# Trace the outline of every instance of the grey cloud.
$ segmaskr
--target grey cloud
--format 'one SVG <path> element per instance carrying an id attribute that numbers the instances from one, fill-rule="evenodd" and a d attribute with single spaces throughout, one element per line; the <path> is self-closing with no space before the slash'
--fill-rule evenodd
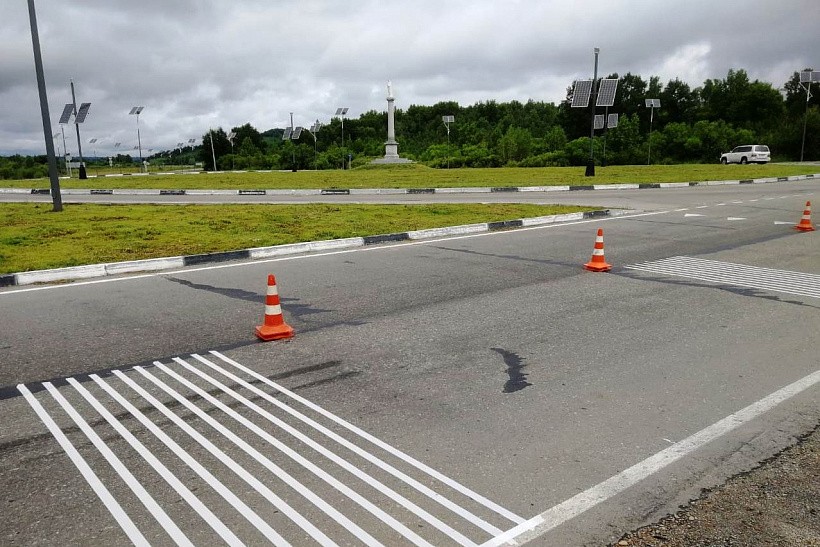
<path id="1" fill-rule="evenodd" d="M 410 0 L 341 2 L 328 0 L 142 0 L 36 0 L 53 122 L 69 99 L 68 79 L 77 83 L 78 100 L 94 103 L 84 131 L 111 140 L 135 140 L 134 121 L 127 113 L 132 105 L 147 106 L 139 122 L 154 149 L 171 147 L 181 140 L 200 136 L 212 126 L 228 127 L 249 122 L 263 130 L 286 123 L 290 112 L 304 124 L 317 118 L 327 120 L 337 106 L 350 106 L 352 116 L 371 109 L 384 110 L 384 81 L 394 80 L 398 108 L 447 100 L 469 104 L 481 100 L 562 100 L 572 79 L 592 76 L 592 47 L 601 47 L 600 73 L 635 73 L 647 77 L 665 70 L 664 81 L 680 72 L 706 78 L 722 78 L 730 68 L 745 68 L 751 76 L 782 85 L 793 72 L 813 63 L 820 45 L 816 30 L 816 0 L 747 0 L 740 11 L 737 3 L 694 0 L 684 3 L 668 0 L 615 0 L 582 7 L 570 2 L 465 0 Z M 0 68 L 0 154 L 19 152 L 39 153 L 44 150 L 25 1 L 5 5 L 0 27 L 5 42 Z M 683 54 L 702 53 L 694 67 L 682 66 Z M 704 82 L 687 80 L 694 87 Z"/>

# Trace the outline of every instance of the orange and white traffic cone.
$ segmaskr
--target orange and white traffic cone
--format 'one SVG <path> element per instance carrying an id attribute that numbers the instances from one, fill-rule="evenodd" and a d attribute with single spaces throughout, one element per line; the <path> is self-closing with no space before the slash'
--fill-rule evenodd
<path id="1" fill-rule="evenodd" d="M 811 221 L 811 202 L 807 201 L 805 207 L 803 215 L 799 223 L 793 227 L 800 231 L 814 231 L 815 229 Z"/>
<path id="2" fill-rule="evenodd" d="M 256 327 L 255 331 L 257 337 L 264 341 L 268 341 L 294 337 L 294 329 L 284 322 L 278 292 L 274 275 L 268 275 L 268 282 L 265 307 L 264 321 L 262 325 Z"/>
<path id="3" fill-rule="evenodd" d="M 598 229 L 597 235 L 592 256 L 590 262 L 584 264 L 584 269 L 595 272 L 603 272 L 611 270 L 612 266 L 605 261 L 604 252 L 603 233 L 603 229 Z"/>

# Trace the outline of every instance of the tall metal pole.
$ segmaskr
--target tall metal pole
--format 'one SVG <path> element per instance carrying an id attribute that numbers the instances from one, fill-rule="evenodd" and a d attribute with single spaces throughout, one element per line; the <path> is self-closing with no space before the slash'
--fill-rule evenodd
<path id="1" fill-rule="evenodd" d="M 585 176 L 595 176 L 594 151 L 594 125 L 595 111 L 597 99 L 597 81 L 598 59 L 600 49 L 596 47 L 594 50 L 595 61 L 594 62 L 594 73 L 592 85 L 591 104 L 591 117 L 590 144 L 590 155 L 586 169 Z"/>
<path id="2" fill-rule="evenodd" d="M 51 133 L 51 126 L 46 89 L 35 9 L 34 0 L 28 0 L 28 4 L 36 75 L 38 86 L 42 120 L 45 139 L 50 184 L 53 203 L 53 212 L 62 212 L 62 202 L 53 141 L 50 137 Z"/>
<path id="3" fill-rule="evenodd" d="M 138 145 L 140 161 L 141 168 L 143 164 L 143 160 L 141 148 L 141 142 L 139 124 L 139 112 L 137 112 L 136 115 L 137 125 L 138 141 Z"/>
<path id="4" fill-rule="evenodd" d="M 212 128 L 211 129 L 211 139 L 210 137 L 211 144 L 213 163 L 213 170 L 217 172 L 217 167 L 216 162 L 214 144 L 214 132 Z"/>
<path id="5" fill-rule="evenodd" d="M 808 110 L 809 108 L 809 103 L 811 96 L 810 90 L 811 86 L 811 80 L 809 80 L 808 85 L 806 89 L 807 93 L 806 98 L 806 107 L 804 117 L 803 133 L 802 136 L 801 149 L 800 162 L 803 162 L 804 158 L 804 152 L 806 131 Z"/>
<path id="6" fill-rule="evenodd" d="M 650 121 L 648 141 L 648 154 L 647 165 L 650 165 L 651 159 L 651 142 L 652 126 L 654 115 L 654 102 L 650 109 Z"/>
<path id="7" fill-rule="evenodd" d="M 64 155 L 63 157 L 66 169 L 67 174 L 70 179 L 71 176 L 71 168 L 67 159 L 68 153 L 66 143 L 64 129 L 64 127 L 61 123 L 61 131 L 63 143 L 63 147 Z"/>
<path id="8" fill-rule="evenodd" d="M 81 145 L 80 135 L 79 124 L 77 120 L 77 110 L 74 86 L 73 81 L 74 80 L 70 80 L 70 83 L 72 95 L 73 108 L 74 120 L 78 145 L 78 151 L 80 158 L 79 179 L 87 179 L 84 163 Z"/>

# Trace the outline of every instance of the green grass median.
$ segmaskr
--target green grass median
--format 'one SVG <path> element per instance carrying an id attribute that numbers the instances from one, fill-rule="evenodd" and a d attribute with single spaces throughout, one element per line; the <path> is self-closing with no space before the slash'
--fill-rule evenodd
<path id="1" fill-rule="evenodd" d="M 310 204 L 306 205 L 111 205 L 85 204 L 67 205 L 62 213 L 53 213 L 49 203 L 1 203 L 0 208 L 0 274 L 91 264 L 225 251 L 308 241 L 364 236 L 475 223 L 491 222 L 591 210 L 596 208 L 571 206 L 514 204 L 361 205 Z"/>
<path id="2" fill-rule="evenodd" d="M 586 177 L 584 167 L 463 169 L 435 169 L 417 164 L 365 167 L 345 171 L 339 170 L 284 172 L 229 172 L 164 175 L 153 173 L 148 176 L 94 177 L 85 180 L 61 179 L 61 188 L 107 189 L 234 189 L 419 188 L 543 186 L 637 183 L 689 182 L 713 180 L 736 180 L 820 173 L 820 167 L 794 164 L 738 165 L 703 164 L 660 166 L 622 166 L 596 167 L 596 177 Z M 50 182 L 46 179 L 0 181 L 0 187 L 31 188 L 48 188 Z"/>

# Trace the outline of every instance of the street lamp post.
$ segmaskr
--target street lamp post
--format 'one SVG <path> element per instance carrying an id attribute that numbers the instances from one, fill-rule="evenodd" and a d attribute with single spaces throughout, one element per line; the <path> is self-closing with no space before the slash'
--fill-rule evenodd
<path id="1" fill-rule="evenodd" d="M 806 107 L 804 117 L 804 121 L 801 145 L 801 149 L 800 162 L 802 163 L 804 159 L 805 136 L 806 136 L 807 119 L 809 107 L 809 102 L 812 96 L 811 91 L 810 91 L 812 82 L 820 82 L 820 72 L 816 71 L 806 70 L 801 72 L 800 77 L 800 84 L 806 91 Z"/>
<path id="2" fill-rule="evenodd" d="M 595 114 L 596 106 L 596 96 L 598 61 L 598 59 L 600 48 L 594 47 L 594 71 L 592 83 L 591 106 L 591 117 L 592 117 L 590 133 L 590 154 L 585 173 L 585 176 L 595 176 L 594 149 Z"/>
<path id="3" fill-rule="evenodd" d="M 136 115 L 137 129 L 138 143 L 139 157 L 140 161 L 140 165 L 142 165 L 143 160 L 141 146 L 141 141 L 139 125 L 139 116 L 145 106 L 134 106 L 129 113 L 129 115 Z"/>
<path id="4" fill-rule="evenodd" d="M 233 131 L 231 131 L 228 135 L 227 137 L 231 145 L 232 165 L 232 171 L 235 170 L 234 151 L 234 140 L 237 134 Z"/>
<path id="5" fill-rule="evenodd" d="M 348 111 L 350 107 L 341 107 L 336 109 L 336 115 L 341 117 L 341 148 L 344 149 L 344 116 Z M 342 166 L 344 170 L 344 162 L 345 164 L 344 155 L 344 150 L 342 150 Z"/>
<path id="6" fill-rule="evenodd" d="M 446 128 L 447 132 L 447 167 L 449 170 L 450 166 L 449 158 L 450 152 L 450 124 L 454 122 L 454 115 L 442 115 L 442 120 Z"/>
<path id="7" fill-rule="evenodd" d="M 650 165 L 651 159 L 651 142 L 652 126 L 654 115 L 654 109 L 661 107 L 660 99 L 645 99 L 645 106 L 650 108 L 650 121 L 648 143 L 648 154 L 647 165 Z"/>

